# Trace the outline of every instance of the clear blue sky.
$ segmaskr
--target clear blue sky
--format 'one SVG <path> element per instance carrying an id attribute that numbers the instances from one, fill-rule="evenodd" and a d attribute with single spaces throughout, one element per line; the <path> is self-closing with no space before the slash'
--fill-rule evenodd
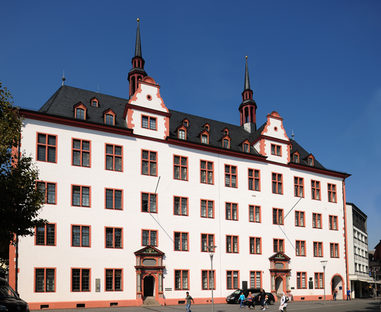
<path id="1" fill-rule="evenodd" d="M 244 56 L 248 54 L 251 84 L 258 107 L 256 120 L 260 126 L 268 113 L 276 109 L 282 117 L 289 135 L 294 131 L 296 140 L 317 158 L 327 168 L 353 174 L 347 181 L 347 201 L 353 202 L 368 215 L 369 247 L 373 248 L 381 238 L 381 135 L 379 118 L 381 114 L 381 0 L 338 1 L 333 0 L 287 1 L 282 0 L 188 1 L 124 1 L 120 0 L 106 1 L 2 1 L 0 17 L 0 79 L 14 96 L 15 104 L 23 108 L 38 109 L 59 88 L 61 75 L 64 69 L 68 85 L 128 98 L 128 84 L 126 79 L 134 50 L 136 18 L 141 17 L 142 52 L 146 62 L 145 70 L 161 85 L 161 93 L 168 108 L 239 125 L 239 106 L 243 88 Z"/>

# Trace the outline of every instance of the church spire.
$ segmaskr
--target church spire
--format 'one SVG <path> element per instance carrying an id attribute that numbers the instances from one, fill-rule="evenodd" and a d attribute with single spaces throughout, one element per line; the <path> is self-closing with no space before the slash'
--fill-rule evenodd
<path id="1" fill-rule="evenodd" d="M 144 66 L 145 62 L 142 56 L 141 42 L 140 29 L 140 20 L 141 19 L 137 18 L 137 28 L 136 35 L 135 50 L 135 54 L 133 58 L 132 59 L 132 68 L 129 72 L 128 74 L 129 88 L 129 95 L 130 97 L 134 94 L 138 87 L 138 81 L 143 79 L 147 74 L 144 69 Z"/>
<path id="2" fill-rule="evenodd" d="M 244 127 L 245 130 L 251 133 L 256 130 L 256 110 L 257 106 L 253 98 L 253 92 L 250 87 L 250 83 L 248 67 L 248 58 L 246 55 L 245 60 L 245 68 L 244 85 L 244 89 L 242 93 L 242 102 L 239 107 L 240 115 L 240 125 Z"/>

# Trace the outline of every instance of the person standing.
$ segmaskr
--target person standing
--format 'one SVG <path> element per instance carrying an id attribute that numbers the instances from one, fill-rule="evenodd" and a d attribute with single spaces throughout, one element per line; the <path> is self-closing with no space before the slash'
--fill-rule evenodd
<path id="1" fill-rule="evenodd" d="M 260 288 L 259 301 L 260 305 L 261 303 L 262 309 L 263 311 L 265 308 L 265 298 L 266 294 L 263 288 Z"/>
<path id="2" fill-rule="evenodd" d="M 351 300 L 351 291 L 348 287 L 347 289 L 347 299 L 345 300 Z"/>
<path id="3" fill-rule="evenodd" d="M 279 310 L 285 312 L 287 311 L 287 303 L 289 300 L 289 299 L 283 292 L 282 295 L 280 302 Z"/>
<path id="4" fill-rule="evenodd" d="M 337 290 L 335 289 L 334 288 L 333 295 L 333 300 L 336 301 L 337 294 Z"/>
<path id="5" fill-rule="evenodd" d="M 244 307 L 245 297 L 244 293 L 242 291 L 239 297 L 240 307 L 240 308 Z"/>
<path id="6" fill-rule="evenodd" d="M 191 312 L 191 307 L 192 301 L 194 304 L 194 299 L 190 296 L 189 292 L 186 292 L 186 312 Z"/>

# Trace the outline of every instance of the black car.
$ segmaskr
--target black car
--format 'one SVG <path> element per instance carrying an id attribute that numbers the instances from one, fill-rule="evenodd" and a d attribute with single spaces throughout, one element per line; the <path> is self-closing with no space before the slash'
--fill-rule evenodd
<path id="1" fill-rule="evenodd" d="M 239 303 L 239 297 L 242 292 L 244 293 L 246 299 L 247 295 L 248 297 L 249 292 L 251 292 L 253 296 L 260 293 L 260 288 L 250 288 L 246 289 L 237 289 L 232 293 L 226 297 L 226 302 L 234 304 Z"/>
<path id="2" fill-rule="evenodd" d="M 27 303 L 19 297 L 19 295 L 9 286 L 8 282 L 4 279 L 0 278 L 0 311 L 15 312 L 29 312 L 29 307 Z"/>
<path id="3" fill-rule="evenodd" d="M 275 303 L 275 299 L 272 293 L 266 293 L 268 292 L 264 293 L 268 296 L 268 301 L 266 302 L 270 305 L 274 304 Z M 255 306 L 256 305 L 260 305 L 260 294 L 259 294 L 254 297 Z"/>

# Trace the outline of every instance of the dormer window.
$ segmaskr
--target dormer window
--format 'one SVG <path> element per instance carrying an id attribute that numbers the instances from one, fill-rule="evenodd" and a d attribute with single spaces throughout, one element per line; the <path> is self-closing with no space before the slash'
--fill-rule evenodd
<path id="1" fill-rule="evenodd" d="M 107 125 L 113 125 L 111 126 L 115 125 L 115 116 L 116 116 L 114 112 L 111 109 L 107 110 L 104 114 L 104 123 Z"/>
<path id="2" fill-rule="evenodd" d="M 209 135 L 207 133 L 203 133 L 201 136 L 201 143 L 205 144 L 209 144 Z"/>
<path id="3" fill-rule="evenodd" d="M 142 116 L 142 128 L 153 130 L 156 130 L 157 124 L 156 118 L 154 117 L 143 115 Z"/>
<path id="4" fill-rule="evenodd" d="M 281 147 L 280 145 L 272 144 L 271 145 L 271 154 L 277 156 L 281 156 Z"/>
<path id="5" fill-rule="evenodd" d="M 178 132 L 178 138 L 182 140 L 186 140 L 186 133 L 185 129 L 179 129 Z"/>
<path id="6" fill-rule="evenodd" d="M 223 138 L 222 143 L 223 148 L 230 149 L 230 139 L 228 138 Z"/>
<path id="7" fill-rule="evenodd" d="M 93 107 L 99 107 L 99 103 L 98 99 L 94 98 L 93 97 L 90 101 L 90 106 Z"/>
<path id="8" fill-rule="evenodd" d="M 203 126 L 204 130 L 205 130 L 209 132 L 210 130 L 210 125 L 208 124 L 206 124 Z"/>
<path id="9" fill-rule="evenodd" d="M 185 127 L 189 127 L 189 120 L 185 119 L 183 121 L 183 126 Z"/>
<path id="10" fill-rule="evenodd" d="M 75 106 L 74 111 L 74 118 L 77 119 L 82 120 L 86 120 L 86 107 L 81 103 L 79 103 Z"/>
<path id="11" fill-rule="evenodd" d="M 314 166 L 314 158 L 311 154 L 310 156 L 308 156 L 307 162 L 309 166 Z"/>
<path id="12" fill-rule="evenodd" d="M 293 154 L 293 162 L 296 163 L 300 163 L 300 157 L 298 153 L 297 152 Z"/>
<path id="13" fill-rule="evenodd" d="M 242 148 L 244 152 L 249 153 L 250 151 L 250 147 L 249 143 L 243 143 Z"/>
<path id="14" fill-rule="evenodd" d="M 225 136 L 228 136 L 229 135 L 229 131 L 226 127 L 223 131 Z"/>

